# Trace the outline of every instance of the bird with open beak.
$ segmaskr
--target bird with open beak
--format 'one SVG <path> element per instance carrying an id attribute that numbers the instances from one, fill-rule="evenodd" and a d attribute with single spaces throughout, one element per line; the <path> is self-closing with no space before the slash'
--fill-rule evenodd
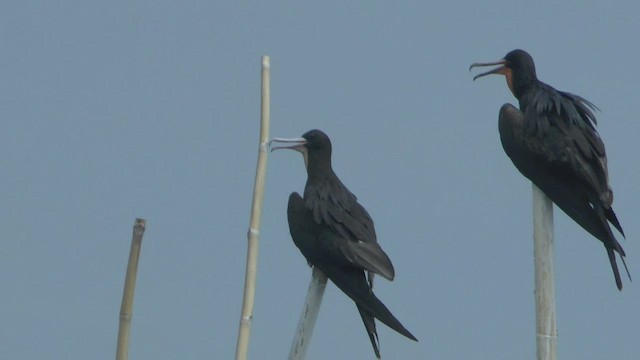
<path id="1" fill-rule="evenodd" d="M 616 252 L 622 261 L 628 276 L 631 280 L 625 261 L 625 252 L 613 234 L 610 223 L 624 236 L 624 232 L 612 208 L 613 194 L 609 181 L 605 147 L 595 127 L 597 122 L 593 111 L 598 109 L 592 103 L 577 95 L 558 90 L 538 80 L 533 59 L 526 51 L 517 49 L 510 52 L 502 59 L 496 62 L 471 64 L 470 70 L 475 67 L 499 65 L 498 67 L 475 76 L 473 80 L 492 74 L 504 75 L 511 91 L 519 102 L 519 109 L 504 103 L 499 112 L 499 133 L 504 150 L 518 170 L 538 187 L 561 209 L 583 228 L 603 243 L 608 255 L 618 290 L 623 289 L 616 260 Z"/>

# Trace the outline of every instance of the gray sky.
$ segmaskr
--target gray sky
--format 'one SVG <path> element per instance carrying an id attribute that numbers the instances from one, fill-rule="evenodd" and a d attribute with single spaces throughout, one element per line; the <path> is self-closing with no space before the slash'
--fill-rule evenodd
<path id="1" fill-rule="evenodd" d="M 376 294 L 421 342 L 413 343 L 380 324 L 378 328 L 384 359 L 535 359 L 530 184 L 515 169 L 501 148 L 497 130 L 497 112 L 504 102 L 516 103 L 502 78 L 496 76 L 472 83 L 471 62 L 497 60 L 516 47 L 533 55 L 540 79 L 557 88 L 584 96 L 600 107 L 598 130 L 606 143 L 616 211 L 629 239 L 624 245 L 631 274 L 640 279 L 640 219 L 638 116 L 640 6 L 637 1 L 618 1 L 616 7 L 601 1 L 490 1 L 480 2 L 445 1 L 439 2 L 285 2 L 269 6 L 265 2 L 77 1 L 4 1 L 0 7 L 0 146 L 2 174 L 0 200 L 0 359 L 111 359 L 114 355 L 120 301 L 134 218 L 148 219 L 139 268 L 130 351 L 131 359 L 230 359 L 234 354 L 242 294 L 249 209 L 257 151 L 261 55 L 272 57 L 272 136 L 298 136 L 312 128 L 322 129 L 333 139 L 335 171 L 373 216 L 381 245 L 393 261 L 397 274 L 395 282 L 377 281 Z M 603 246 L 556 209 L 556 284 L 560 359 L 636 359 L 640 353 L 640 285 L 623 278 L 625 289 L 618 293 Z M 289 237 L 285 207 L 289 192 L 303 190 L 306 175 L 300 154 L 281 151 L 270 156 L 260 246 L 258 285 L 250 352 L 252 359 L 283 359 L 287 355 L 309 280 L 311 270 Z M 309 352 L 309 359 L 369 359 L 374 355 L 353 302 L 329 284 Z"/>

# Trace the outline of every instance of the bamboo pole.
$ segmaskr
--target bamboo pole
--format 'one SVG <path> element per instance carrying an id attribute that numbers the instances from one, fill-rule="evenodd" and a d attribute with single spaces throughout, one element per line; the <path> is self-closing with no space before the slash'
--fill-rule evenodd
<path id="1" fill-rule="evenodd" d="M 555 297 L 553 229 L 553 203 L 537 186 L 532 184 L 533 196 L 534 249 L 535 285 L 536 320 L 536 348 L 537 360 L 556 360 L 557 340 Z"/>
<path id="2" fill-rule="evenodd" d="M 326 288 L 327 278 L 324 273 L 315 267 L 313 267 L 312 276 L 304 306 L 303 307 L 295 334 L 291 347 L 288 360 L 301 360 L 305 359 L 321 304 L 325 288 Z"/>
<path id="3" fill-rule="evenodd" d="M 137 274 L 138 262 L 141 248 L 142 238 L 145 230 L 146 222 L 144 219 L 136 218 L 133 228 L 133 233 L 125 280 L 124 288 L 121 305 L 119 327 L 117 342 L 116 356 L 116 360 L 128 360 L 129 338 L 131 321 L 132 317 L 133 303 Z"/>
<path id="4" fill-rule="evenodd" d="M 270 56 L 263 56 L 261 72 L 262 89 L 261 98 L 261 117 L 258 159 L 257 163 L 249 228 L 247 236 L 248 240 L 247 258 L 243 299 L 236 351 L 236 360 L 246 360 L 247 358 L 252 318 L 253 314 L 257 269 L 259 237 L 259 232 L 266 174 L 268 147 L 270 112 Z"/>

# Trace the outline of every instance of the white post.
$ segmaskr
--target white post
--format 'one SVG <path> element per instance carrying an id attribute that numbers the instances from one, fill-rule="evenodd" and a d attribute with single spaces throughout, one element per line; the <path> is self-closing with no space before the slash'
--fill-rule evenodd
<path id="1" fill-rule="evenodd" d="M 315 324 L 320 308 L 327 281 L 327 277 L 318 269 L 314 267 L 306 299 L 299 321 L 291 347 L 288 360 L 301 360 L 305 359 L 307 350 L 310 342 Z"/>
<path id="2" fill-rule="evenodd" d="M 270 60 L 269 56 L 263 56 L 261 71 L 262 88 L 261 103 L 261 119 L 257 167 L 254 185 L 253 200 L 251 210 L 249 230 L 247 235 L 248 243 L 244 293 L 241 314 L 236 351 L 236 360 L 247 360 L 251 323 L 253 315 L 257 270 L 259 235 L 260 222 L 263 202 L 267 163 L 270 111 Z"/>
<path id="3" fill-rule="evenodd" d="M 533 196 L 534 248 L 536 325 L 536 346 L 537 360 L 556 360 L 557 338 L 555 301 L 554 266 L 553 225 L 553 203 L 536 185 L 532 184 Z"/>

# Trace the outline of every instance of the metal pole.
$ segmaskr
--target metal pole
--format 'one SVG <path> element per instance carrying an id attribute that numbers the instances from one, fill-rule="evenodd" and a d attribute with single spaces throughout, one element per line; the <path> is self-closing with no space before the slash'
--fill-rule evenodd
<path id="1" fill-rule="evenodd" d="M 257 271 L 259 232 L 264 193 L 264 188 L 266 173 L 268 148 L 270 112 L 270 56 L 263 56 L 261 71 L 262 88 L 261 103 L 261 120 L 258 159 L 254 187 L 253 197 L 248 234 L 248 243 L 244 293 L 236 351 L 236 360 L 247 360 L 251 323 L 253 314 Z"/>
<path id="2" fill-rule="evenodd" d="M 534 254 L 535 280 L 536 326 L 536 348 L 537 360 L 556 360 L 557 344 L 556 312 L 555 305 L 554 257 L 553 234 L 553 203 L 536 185 L 532 184 L 533 196 Z"/>
<path id="3" fill-rule="evenodd" d="M 318 269 L 314 267 L 305 303 L 302 311 L 291 347 L 288 360 L 301 360 L 305 359 L 307 350 L 310 342 L 315 324 L 320 308 L 327 281 L 327 277 Z"/>

